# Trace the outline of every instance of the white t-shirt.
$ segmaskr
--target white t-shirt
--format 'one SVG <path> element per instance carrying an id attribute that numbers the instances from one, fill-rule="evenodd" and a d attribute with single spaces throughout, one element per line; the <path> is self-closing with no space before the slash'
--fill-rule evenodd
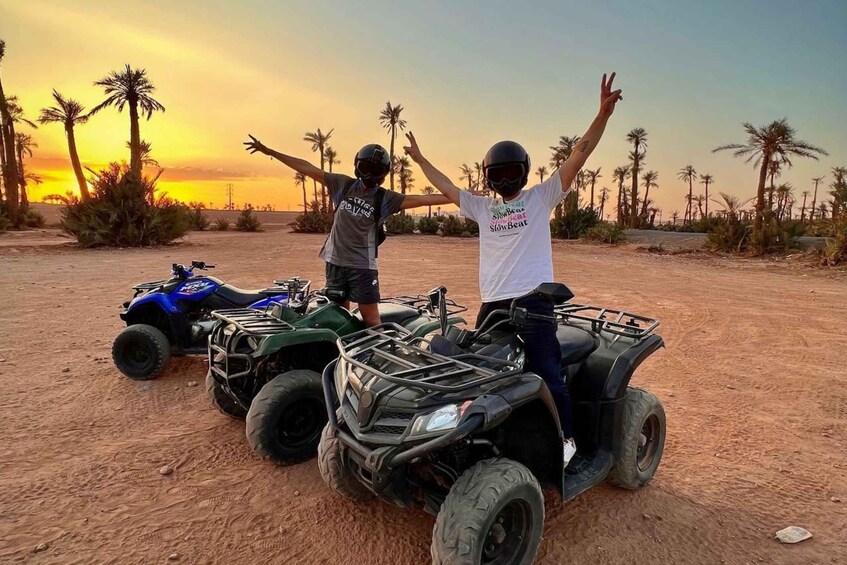
<path id="1" fill-rule="evenodd" d="M 466 191 L 460 191 L 460 214 L 479 223 L 480 241 L 479 285 L 483 302 L 515 298 L 528 293 L 544 282 L 554 282 L 550 222 L 551 212 L 571 189 L 562 190 L 560 174 L 554 173 L 547 181 L 530 189 L 522 190 L 518 197 L 508 202 L 502 199 L 473 195 Z"/>

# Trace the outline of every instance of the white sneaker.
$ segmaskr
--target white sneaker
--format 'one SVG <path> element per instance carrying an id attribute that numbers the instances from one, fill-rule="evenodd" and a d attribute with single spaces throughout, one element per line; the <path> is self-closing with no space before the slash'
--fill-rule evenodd
<path id="1" fill-rule="evenodd" d="M 564 467 L 568 467 L 567 466 L 572 458 L 576 453 L 577 449 L 573 438 L 568 438 L 564 440 L 563 447 L 563 455 Z"/>

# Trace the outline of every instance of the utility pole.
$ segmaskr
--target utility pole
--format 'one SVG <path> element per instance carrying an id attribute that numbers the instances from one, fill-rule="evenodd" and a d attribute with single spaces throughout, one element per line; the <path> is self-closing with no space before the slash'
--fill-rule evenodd
<path id="1" fill-rule="evenodd" d="M 232 201 L 233 195 L 233 185 L 228 183 L 226 187 L 227 189 L 228 202 L 227 209 L 229 210 L 233 210 L 233 205 Z"/>

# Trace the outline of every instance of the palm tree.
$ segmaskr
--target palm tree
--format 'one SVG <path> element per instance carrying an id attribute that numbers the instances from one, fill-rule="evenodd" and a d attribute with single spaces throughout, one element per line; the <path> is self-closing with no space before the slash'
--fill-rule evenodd
<path id="1" fill-rule="evenodd" d="M 810 194 L 810 192 L 808 191 L 804 191 L 802 192 L 803 198 L 803 202 L 801 210 L 801 219 L 800 217 L 801 222 L 805 222 L 805 214 L 806 208 L 807 198 Z"/>
<path id="2" fill-rule="evenodd" d="M 625 215 L 624 211 L 625 209 L 624 202 L 625 192 L 623 186 L 624 182 L 628 179 L 631 173 L 629 166 L 621 166 L 614 169 L 613 176 L 614 181 L 618 183 L 617 212 L 618 224 L 623 227 Z"/>
<path id="3" fill-rule="evenodd" d="M 475 183 L 475 188 L 478 190 L 482 189 L 483 193 L 487 195 L 488 192 L 487 189 L 482 188 L 482 165 L 480 162 L 474 162 L 474 169 L 476 176 Z"/>
<path id="4" fill-rule="evenodd" d="M 433 187 L 428 185 L 422 189 L 422 193 L 426 195 L 430 195 L 434 194 L 437 190 Z M 428 218 L 432 218 L 432 207 L 430 204 L 428 207 Z"/>
<path id="5" fill-rule="evenodd" d="M 642 180 L 644 183 L 645 189 L 644 200 L 641 213 L 641 217 L 646 217 L 648 205 L 648 199 L 650 188 L 658 188 L 658 183 L 656 182 L 658 178 L 658 172 L 650 170 L 643 174 Z"/>
<path id="6" fill-rule="evenodd" d="M 120 113 L 126 105 L 129 109 L 130 121 L 130 145 L 131 149 L 130 168 L 131 172 L 137 176 L 141 175 L 142 166 L 141 155 L 142 151 L 139 122 L 139 109 L 145 115 L 148 122 L 154 111 L 165 112 L 165 107 L 151 96 L 155 88 L 148 78 L 145 69 L 132 69 L 128 63 L 122 71 L 113 71 L 106 77 L 94 83 L 94 85 L 103 87 L 107 98 L 100 104 L 94 107 L 90 114 L 96 113 L 107 106 L 115 106 Z"/>
<path id="7" fill-rule="evenodd" d="M 561 167 L 570 156 L 579 139 L 579 136 L 560 136 L 558 145 L 549 147 L 552 151 L 550 162 L 551 170 L 554 171 Z"/>
<path id="8" fill-rule="evenodd" d="M 304 214 L 308 212 L 308 206 L 306 190 L 306 184 L 307 180 L 305 174 L 298 172 L 294 176 L 295 184 L 299 184 L 302 188 L 303 200 Z"/>
<path id="9" fill-rule="evenodd" d="M 542 166 L 538 167 L 535 173 L 539 176 L 540 182 L 541 183 L 545 182 L 544 181 L 545 176 L 547 175 L 548 171 L 547 167 L 542 165 Z"/>
<path id="10" fill-rule="evenodd" d="M 400 118 L 400 116 L 404 108 L 399 104 L 395 106 L 391 105 L 390 101 L 387 101 L 385 107 L 381 112 L 379 118 L 380 124 L 390 132 L 390 162 L 394 164 L 395 150 L 395 142 L 397 130 L 404 130 L 406 126 L 406 121 Z M 394 191 L 394 169 L 390 170 L 390 188 Z"/>
<path id="11" fill-rule="evenodd" d="M 17 164 L 19 176 L 20 190 L 19 196 L 22 210 L 26 210 L 29 204 L 27 192 L 27 174 L 24 167 L 23 157 L 26 155 L 30 157 L 33 155 L 32 149 L 39 146 L 35 143 L 30 135 L 20 132 L 16 132 L 15 137 Z"/>
<path id="12" fill-rule="evenodd" d="M 725 145 L 715 148 L 713 152 L 732 150 L 733 156 L 744 157 L 747 163 L 753 161 L 754 167 L 759 167 L 759 178 L 757 190 L 757 199 L 755 209 L 754 232 L 762 242 L 765 199 L 765 182 L 769 165 L 774 158 L 788 162 L 791 157 L 804 157 L 818 160 L 818 155 L 827 155 L 826 151 L 809 143 L 795 138 L 796 130 L 788 124 L 787 119 L 783 119 L 764 126 L 757 127 L 748 122 L 743 123 L 743 127 L 748 136 L 746 143 Z"/>
<path id="13" fill-rule="evenodd" d="M 626 137 L 627 142 L 632 143 L 634 148 L 630 155 L 632 163 L 631 172 L 632 186 L 630 204 L 630 227 L 634 228 L 637 226 L 638 216 L 637 203 L 638 205 L 638 177 L 643 160 L 647 152 L 641 150 L 647 148 L 647 133 L 645 129 L 638 127 L 630 131 Z"/>
<path id="14" fill-rule="evenodd" d="M 407 191 L 413 189 L 414 181 L 412 174 L 411 163 L 408 157 L 404 156 L 403 157 L 395 158 L 394 166 L 393 168 L 398 177 L 401 193 L 405 195 Z M 405 216 L 405 209 L 400 213 Z"/>
<path id="15" fill-rule="evenodd" d="M 705 217 L 704 212 L 703 206 L 705 200 L 704 195 L 701 194 L 694 197 L 694 202 L 696 202 L 700 215 L 701 219 Z"/>
<path id="16" fill-rule="evenodd" d="M 18 188 L 20 181 L 16 164 L 14 147 L 15 143 L 15 136 L 14 125 L 10 112 L 9 101 L 6 97 L 0 79 L 0 127 L 3 143 L 3 177 L 6 193 L 7 214 L 14 227 L 20 227 L 21 218 L 18 213 Z M 0 64 L 5 56 L 5 41 L 0 40 Z"/>
<path id="17" fill-rule="evenodd" d="M 303 140 L 312 144 L 311 150 L 314 152 L 318 152 L 320 156 L 320 164 L 321 170 L 325 170 L 325 147 L 333 132 L 334 128 L 324 135 L 319 128 L 314 132 L 307 132 L 304 136 Z M 324 213 L 327 209 L 327 203 L 326 192 L 324 184 L 322 182 L 321 197 L 321 208 Z"/>
<path id="18" fill-rule="evenodd" d="M 705 213 L 706 217 L 709 217 L 709 186 L 714 183 L 714 177 L 710 174 L 700 174 L 700 182 L 705 185 Z"/>
<path id="19" fill-rule="evenodd" d="M 847 175 L 847 168 L 843 167 L 833 167 L 832 172 L 834 179 L 830 186 L 831 190 L 830 193 L 833 197 L 831 204 L 832 219 L 835 220 L 847 211 L 847 181 L 844 180 Z"/>
<path id="20" fill-rule="evenodd" d="M 693 211 L 691 208 L 691 203 L 693 200 L 693 180 L 697 175 L 697 173 L 693 166 L 689 164 L 682 168 L 678 173 L 678 180 L 687 181 L 689 185 L 689 190 L 687 200 L 689 204 L 684 221 L 689 222 L 693 221 L 692 217 Z"/>
<path id="21" fill-rule="evenodd" d="M 676 210 L 674 210 L 672 214 L 672 224 L 675 225 L 679 216 L 679 212 Z"/>
<path id="22" fill-rule="evenodd" d="M 826 203 L 822 202 L 818 207 L 817 211 L 819 219 L 825 219 L 826 217 L 827 211 L 828 211 Z"/>
<path id="23" fill-rule="evenodd" d="M 342 162 L 337 159 L 337 152 L 330 146 L 326 146 L 324 150 L 324 154 L 328 167 L 329 172 L 332 173 L 334 163 L 335 164 L 339 164 Z"/>
<path id="24" fill-rule="evenodd" d="M 598 179 L 602 177 L 601 172 L 601 167 L 599 167 L 595 170 L 586 169 L 586 181 L 590 183 L 591 188 L 590 195 L 590 208 L 594 210 L 595 185 Z"/>
<path id="25" fill-rule="evenodd" d="M 602 220 L 604 216 L 604 210 L 605 204 L 610 194 L 610 190 L 606 187 L 604 187 L 599 191 L 600 199 L 600 211 L 599 216 Z"/>
<path id="26" fill-rule="evenodd" d="M 474 171 L 467 163 L 463 163 L 460 167 L 460 180 L 467 180 L 468 184 L 468 190 L 473 191 Z"/>
<path id="27" fill-rule="evenodd" d="M 770 186 L 768 190 L 768 199 L 767 208 L 772 211 L 773 208 L 773 199 L 776 188 L 774 179 L 781 176 L 781 171 L 783 162 L 777 158 L 771 160 L 768 166 L 768 175 L 770 178 Z"/>
<path id="28" fill-rule="evenodd" d="M 811 180 L 815 183 L 814 195 L 810 210 L 809 217 L 809 222 L 813 221 L 813 217 L 815 212 L 816 206 L 816 202 L 818 187 L 819 183 L 822 182 L 825 176 L 816 177 Z"/>
<path id="29" fill-rule="evenodd" d="M 775 188 L 775 192 L 777 196 L 777 204 L 775 212 L 777 220 L 781 221 L 784 217 L 786 207 L 791 198 L 791 194 L 792 188 L 790 183 L 784 183 Z"/>
<path id="30" fill-rule="evenodd" d="M 54 89 L 53 96 L 56 106 L 41 109 L 38 120 L 40 124 L 55 123 L 63 124 L 67 140 L 72 168 L 78 184 L 82 200 L 89 199 L 88 187 L 83 172 L 76 145 L 74 128 L 78 125 L 85 124 L 91 115 L 86 113 L 83 105 L 74 99 L 67 99 Z"/>

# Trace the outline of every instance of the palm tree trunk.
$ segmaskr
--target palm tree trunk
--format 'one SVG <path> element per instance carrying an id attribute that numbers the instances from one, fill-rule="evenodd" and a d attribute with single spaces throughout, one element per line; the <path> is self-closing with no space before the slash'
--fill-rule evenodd
<path id="1" fill-rule="evenodd" d="M 590 207 L 593 211 L 594 210 L 595 182 L 597 181 L 592 180 L 590 193 L 591 199 Z"/>
<path id="2" fill-rule="evenodd" d="M 130 147 L 131 151 L 130 162 L 130 169 L 133 174 L 140 178 L 142 169 L 141 156 L 141 143 L 140 136 L 139 117 L 137 105 L 137 100 L 129 100 L 129 110 L 131 125 L 131 130 Z"/>
<path id="3" fill-rule="evenodd" d="M 395 145 L 396 125 L 392 123 L 391 127 L 390 150 L 390 165 L 389 170 L 390 184 L 390 188 L 393 192 L 394 188 L 394 151 Z"/>
<path id="4" fill-rule="evenodd" d="M 431 211 L 432 206 L 430 204 L 428 207 L 428 218 L 431 218 L 432 216 L 432 209 Z"/>
<path id="5" fill-rule="evenodd" d="M 619 187 L 617 198 L 617 222 L 620 227 L 623 227 L 623 212 L 622 208 L 623 202 L 623 178 L 619 182 Z"/>
<path id="6" fill-rule="evenodd" d="M 763 243 L 763 216 L 765 204 L 765 187 L 767 175 L 767 168 L 770 161 L 770 155 L 764 155 L 760 169 L 759 180 L 757 190 L 757 201 L 755 206 L 754 233 L 759 237 L 759 241 Z"/>
<path id="7" fill-rule="evenodd" d="M 325 214 L 328 211 L 327 206 L 327 198 L 326 189 L 324 184 L 322 181 L 321 196 L 321 202 L 322 210 Z M 320 156 L 320 160 L 321 170 L 324 171 L 325 169 L 325 165 L 324 150 L 323 145 L 319 145 Z"/>
<path id="8" fill-rule="evenodd" d="M 2 134 L 2 119 L 0 119 L 0 181 L 0 185 L 5 185 L 5 170 L 6 166 L 4 137 Z M 3 191 L 0 189 L 0 204 L 4 201 L 3 195 Z"/>
<path id="9" fill-rule="evenodd" d="M 631 196 L 631 200 L 629 204 L 630 208 L 630 228 L 637 228 L 637 207 L 638 185 L 638 171 L 640 163 L 639 164 L 640 159 L 637 157 L 638 151 L 638 143 L 635 147 L 636 158 L 633 163 Z"/>
<path id="10" fill-rule="evenodd" d="M 646 217 L 647 211 L 650 184 L 648 183 L 645 187 L 645 191 L 644 198 L 641 211 L 640 216 L 645 217 Z"/>
<path id="11" fill-rule="evenodd" d="M 689 222 L 693 223 L 694 219 L 693 217 L 694 213 L 693 204 L 693 177 L 689 174 L 689 193 L 688 197 L 689 201 Z"/>
<path id="12" fill-rule="evenodd" d="M 66 131 L 68 142 L 70 158 L 74 174 L 77 180 L 80 191 L 81 199 L 87 201 L 90 197 L 86 181 L 85 180 L 77 150 L 73 126 L 66 127 Z"/>
<path id="13" fill-rule="evenodd" d="M 18 228 L 21 224 L 21 219 L 18 213 L 18 186 L 19 182 L 14 151 L 14 145 L 15 133 L 1 81 L 0 82 L 0 119 L 0 132 L 4 140 L 5 161 L 2 173 L 6 190 L 7 214 L 14 227 Z"/>
<path id="14" fill-rule="evenodd" d="M 302 186 L 303 199 L 304 213 L 305 215 L 308 211 L 308 205 L 307 200 L 306 185 L 304 181 L 301 186 Z"/>
<path id="15" fill-rule="evenodd" d="M 805 222 L 805 213 L 807 197 L 807 194 L 804 194 L 804 198 L 801 210 L 801 219 L 800 217 L 801 222 Z"/>
<path id="16" fill-rule="evenodd" d="M 810 210 L 809 217 L 809 222 L 813 221 L 815 212 L 816 210 L 816 199 L 818 188 L 818 181 L 816 181 L 815 184 L 813 199 Z"/>
<path id="17" fill-rule="evenodd" d="M 20 200 L 21 211 L 25 213 L 28 208 L 29 204 L 26 187 L 27 186 L 23 161 L 23 150 L 19 145 L 17 149 L 18 157 L 18 168 L 20 188 L 19 196 Z"/>
<path id="18" fill-rule="evenodd" d="M 708 189 L 709 187 L 709 183 L 707 182 L 703 184 L 705 184 L 705 209 L 707 219 L 709 216 L 709 212 L 708 208 L 709 204 L 709 193 Z"/>

